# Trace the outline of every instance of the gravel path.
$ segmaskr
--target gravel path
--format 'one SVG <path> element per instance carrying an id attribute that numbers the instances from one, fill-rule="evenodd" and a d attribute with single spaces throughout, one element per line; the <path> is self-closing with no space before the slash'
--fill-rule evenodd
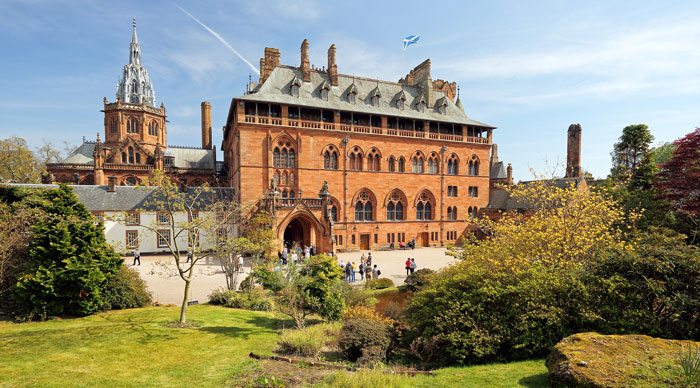
<path id="1" fill-rule="evenodd" d="M 167 304 L 181 304 L 184 282 L 176 274 L 172 257 L 167 255 L 141 256 L 141 266 L 132 266 L 133 257 L 125 257 L 125 264 L 137 270 L 145 281 L 154 301 Z M 381 277 L 389 278 L 397 285 L 402 284 L 406 276 L 404 264 L 408 257 L 414 258 L 419 268 L 428 268 L 436 270 L 445 267 L 455 259 L 445 254 L 445 248 L 417 248 L 413 250 L 372 251 L 373 264 L 377 264 L 382 273 Z M 190 300 L 204 303 L 208 301 L 208 296 L 212 290 L 225 286 L 225 278 L 217 260 L 211 259 L 207 261 L 202 260 L 196 265 L 195 276 L 190 289 L 191 293 Z M 337 258 L 346 262 L 350 260 L 359 265 L 362 252 L 353 252 L 351 253 L 339 253 Z M 246 260 L 245 267 L 245 273 L 250 273 L 250 263 Z M 240 281 L 247 275 L 241 274 Z M 355 284 L 359 284 L 359 275 Z M 364 251 L 366 255 L 370 251 Z"/>

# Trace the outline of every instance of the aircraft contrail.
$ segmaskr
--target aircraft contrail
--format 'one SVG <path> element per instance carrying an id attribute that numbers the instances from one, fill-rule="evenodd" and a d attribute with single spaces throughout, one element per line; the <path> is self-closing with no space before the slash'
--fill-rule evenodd
<path id="1" fill-rule="evenodd" d="M 233 52 L 253 70 L 256 74 L 260 74 L 258 69 L 254 66 L 247 60 L 234 48 L 224 39 L 217 33 L 196 18 L 191 14 L 182 8 L 178 4 L 172 3 L 184 13 L 195 21 L 208 31 L 224 45 L 228 48 Z"/>

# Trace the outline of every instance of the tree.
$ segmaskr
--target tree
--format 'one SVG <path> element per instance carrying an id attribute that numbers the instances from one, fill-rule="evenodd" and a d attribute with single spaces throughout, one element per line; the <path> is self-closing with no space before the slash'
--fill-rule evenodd
<path id="1" fill-rule="evenodd" d="M 43 201 L 37 203 L 46 214 L 45 218 L 32 227 L 33 238 L 29 247 L 30 264 L 19 278 L 12 291 L 14 300 L 30 314 L 37 314 L 42 317 L 67 313 L 82 315 L 91 314 L 105 307 L 101 293 L 107 281 L 121 266 L 122 260 L 106 242 L 102 226 L 98 223 L 68 186 L 60 185 L 58 189 L 48 190 L 42 193 Z"/>
<path id="2" fill-rule="evenodd" d="M 653 155 L 653 160 L 656 165 L 659 166 L 669 161 L 673 152 L 676 148 L 675 143 L 668 142 L 664 142 L 655 147 L 650 150 Z"/>
<path id="3" fill-rule="evenodd" d="M 37 148 L 35 154 L 39 169 L 42 173 L 46 172 L 46 166 L 50 163 L 58 163 L 65 159 L 69 155 L 78 147 L 64 140 L 62 149 L 59 149 L 53 142 L 42 139 L 43 145 Z"/>
<path id="4" fill-rule="evenodd" d="M 672 153 L 670 160 L 661 166 L 661 170 L 658 175 L 658 185 L 661 189 L 661 196 L 669 201 L 674 209 L 686 216 L 685 220 L 692 225 L 689 231 L 691 241 L 695 241 L 699 233 L 698 228 L 700 221 L 700 128 L 696 128 L 693 132 L 674 142 L 675 149 Z"/>
<path id="5" fill-rule="evenodd" d="M 29 148 L 25 139 L 18 137 L 12 137 L 0 140 L 0 182 L 29 183 L 40 183 L 42 169 L 34 155 Z"/>
<path id="6" fill-rule="evenodd" d="M 617 143 L 615 143 L 613 152 L 611 153 L 613 164 L 611 175 L 614 179 L 625 181 L 630 178 L 641 164 L 642 161 L 649 151 L 649 147 L 653 140 L 653 138 L 646 124 L 637 124 L 635 125 L 629 125 L 625 127 Z"/>
<path id="7" fill-rule="evenodd" d="M 229 228 L 234 219 L 236 212 L 235 203 L 223 193 L 215 190 L 205 185 L 183 191 L 162 170 L 155 170 L 147 181 L 147 186 L 140 188 L 151 193 L 144 202 L 141 211 L 161 214 L 167 217 L 167 225 L 154 223 L 153 225 L 142 224 L 142 226 L 158 236 L 163 228 L 168 228 L 170 236 L 163 236 L 162 241 L 166 243 L 167 248 L 171 255 L 178 274 L 185 284 L 179 322 L 182 327 L 186 322 L 186 312 L 190 288 L 194 275 L 195 265 L 202 259 L 213 254 L 213 250 L 218 242 L 218 232 Z M 186 250 L 192 252 L 192 260 L 188 262 L 182 259 L 187 257 Z M 189 246 L 183 246 L 180 241 L 186 238 Z"/>

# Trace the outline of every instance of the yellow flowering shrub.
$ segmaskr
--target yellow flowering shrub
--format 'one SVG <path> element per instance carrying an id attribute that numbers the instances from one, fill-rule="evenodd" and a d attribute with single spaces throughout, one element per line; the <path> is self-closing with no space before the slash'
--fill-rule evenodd
<path id="1" fill-rule="evenodd" d="M 345 321 L 353 319 L 359 319 L 372 321 L 379 322 L 389 325 L 393 325 L 395 321 L 389 318 L 378 313 L 372 308 L 359 305 L 349 307 L 344 311 L 341 318 Z"/>

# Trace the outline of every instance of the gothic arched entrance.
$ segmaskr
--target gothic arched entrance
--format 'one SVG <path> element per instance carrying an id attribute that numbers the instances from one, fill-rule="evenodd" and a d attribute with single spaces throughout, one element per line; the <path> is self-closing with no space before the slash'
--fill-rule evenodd
<path id="1" fill-rule="evenodd" d="M 304 247 L 317 244 L 317 238 L 319 238 L 319 231 L 315 223 L 303 216 L 298 216 L 291 220 L 284 229 L 282 236 L 284 246 L 291 247 L 295 244 Z"/>

